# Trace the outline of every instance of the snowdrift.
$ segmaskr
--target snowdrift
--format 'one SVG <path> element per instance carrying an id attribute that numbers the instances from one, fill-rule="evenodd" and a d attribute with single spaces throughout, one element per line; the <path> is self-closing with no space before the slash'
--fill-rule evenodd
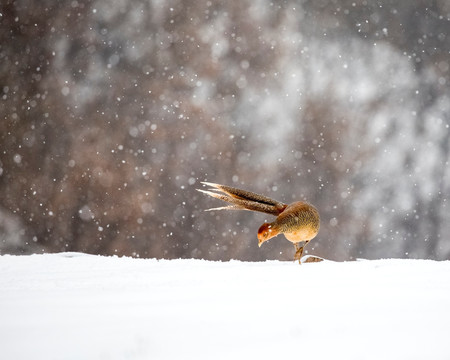
<path id="1" fill-rule="evenodd" d="M 344 263 L 326 262 L 299 265 L 292 262 L 211 262 L 199 260 L 163 260 L 105 257 L 71 253 L 62 254 L 0 257 L 0 359 L 24 359 L 248 359 L 449 359 L 450 319 L 450 263 L 421 260 L 364 260 Z"/>

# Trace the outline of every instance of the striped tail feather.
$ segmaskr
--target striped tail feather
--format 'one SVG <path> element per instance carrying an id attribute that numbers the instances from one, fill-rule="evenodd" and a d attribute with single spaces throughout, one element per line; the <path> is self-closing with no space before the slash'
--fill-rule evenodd
<path id="1" fill-rule="evenodd" d="M 262 195 L 248 191 L 224 185 L 207 182 L 201 182 L 210 187 L 208 190 L 198 189 L 197 190 L 210 196 L 232 204 L 232 205 L 217 208 L 209 209 L 209 211 L 214 210 L 244 210 L 257 211 L 277 216 L 285 209 L 287 205 Z"/>

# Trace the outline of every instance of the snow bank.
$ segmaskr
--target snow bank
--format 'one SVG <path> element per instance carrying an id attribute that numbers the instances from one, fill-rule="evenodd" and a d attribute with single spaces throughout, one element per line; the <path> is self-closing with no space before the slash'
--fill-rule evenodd
<path id="1" fill-rule="evenodd" d="M 334 359 L 449 359 L 448 342 L 450 335 L 450 263 L 420 260 L 396 260 L 360 261 L 344 263 L 325 262 L 299 265 L 295 263 L 271 261 L 259 263 L 237 262 L 211 262 L 196 260 L 160 260 L 105 257 L 67 253 L 63 254 L 0 257 L 0 359 L 221 359 L 278 359 L 283 358 Z"/>

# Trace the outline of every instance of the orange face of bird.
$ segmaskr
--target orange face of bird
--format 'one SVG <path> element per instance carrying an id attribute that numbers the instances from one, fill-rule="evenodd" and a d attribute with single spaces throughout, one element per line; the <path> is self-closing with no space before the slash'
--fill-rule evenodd
<path id="1" fill-rule="evenodd" d="M 257 236 L 259 248 L 262 244 L 262 243 L 277 235 L 278 235 L 279 231 L 276 231 L 272 226 L 272 224 L 266 223 L 265 223 L 259 228 Z"/>

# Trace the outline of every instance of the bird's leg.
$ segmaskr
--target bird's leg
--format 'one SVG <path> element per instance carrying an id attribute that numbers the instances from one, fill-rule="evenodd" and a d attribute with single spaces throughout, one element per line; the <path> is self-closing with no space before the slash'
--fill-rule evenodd
<path id="1" fill-rule="evenodd" d="M 299 261 L 299 264 L 301 264 L 301 259 L 303 251 L 304 246 L 302 246 L 298 243 L 294 243 L 294 246 L 296 251 L 294 257 L 294 261 L 297 260 Z"/>

